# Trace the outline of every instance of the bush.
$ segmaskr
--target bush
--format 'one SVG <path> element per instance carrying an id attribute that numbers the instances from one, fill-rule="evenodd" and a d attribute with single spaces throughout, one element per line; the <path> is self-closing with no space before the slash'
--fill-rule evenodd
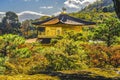
<path id="1" fill-rule="evenodd" d="M 4 63 L 6 59 L 6 57 L 0 56 L 0 74 L 3 74 L 6 68 L 4 65 Z"/>
<path id="2" fill-rule="evenodd" d="M 39 71 L 44 71 L 45 70 L 47 65 L 48 65 L 48 62 L 45 57 L 39 54 L 35 54 L 30 57 L 28 58 L 13 58 L 9 59 L 9 63 L 8 60 L 5 64 L 6 69 L 5 74 L 33 74 L 41 72 Z"/>
<path id="3" fill-rule="evenodd" d="M 85 54 L 83 49 L 80 45 L 80 43 L 81 41 L 73 39 L 68 36 L 65 36 L 67 37 L 60 39 L 62 40 L 58 40 L 56 44 L 55 43 L 54 47 L 49 48 L 49 49 L 47 48 L 44 53 L 46 53 L 45 57 L 47 58 L 49 62 L 50 62 L 49 67 L 48 69 L 55 70 L 66 70 L 81 69 L 88 68 L 87 61 L 87 55 Z"/>
<path id="4" fill-rule="evenodd" d="M 89 62 L 88 61 L 89 64 L 88 65 L 92 66 L 90 67 L 104 68 L 109 68 L 113 67 L 111 68 L 115 67 L 118 68 L 116 67 L 120 67 L 120 46 L 107 47 L 102 45 L 88 45 L 84 44 L 86 45 L 81 45 L 84 47 L 85 51 L 85 52 L 88 56 L 87 57 L 89 58 L 87 58 Z"/>
<path id="5" fill-rule="evenodd" d="M 104 41 L 108 47 L 113 46 L 111 45 L 115 44 L 116 40 L 117 39 L 115 38 L 120 36 L 120 21 L 118 19 L 111 17 L 110 18 L 104 19 L 102 24 L 98 27 L 95 29 L 94 35 L 94 39 L 100 41 Z"/>
<path id="6" fill-rule="evenodd" d="M 7 34 L 6 35 L 0 36 L 0 64 L 1 62 L 0 66 L 0 70 L 1 72 L 0 73 L 4 73 L 5 69 L 6 71 L 5 62 L 7 62 L 8 61 L 10 57 L 9 56 L 14 54 L 14 52 L 18 47 L 20 45 L 24 43 L 25 42 L 24 38 L 21 37 L 17 35 Z"/>
<path id="7" fill-rule="evenodd" d="M 75 55 L 73 55 L 69 56 L 69 55 L 62 52 L 61 51 L 61 50 L 53 48 L 51 48 L 50 51 L 46 52 L 46 55 L 45 56 L 49 62 L 49 66 L 48 66 L 47 70 L 53 70 L 57 71 L 62 70 L 67 70 L 80 69 L 80 64 L 79 66 L 80 61 L 79 60 L 79 56 Z"/>
<path id="8" fill-rule="evenodd" d="M 25 43 L 25 39 L 17 35 L 7 34 L 6 35 L 0 36 L 0 53 L 4 55 L 5 56 L 7 56 L 9 53 L 9 55 L 14 53 L 12 52 L 17 49 L 19 45 L 21 45 Z"/>
<path id="9" fill-rule="evenodd" d="M 28 44 L 25 43 L 25 39 L 24 38 L 17 35 L 7 34 L 6 35 L 0 36 L 0 46 L 1 44 L 0 49 L 1 50 L 0 53 L 1 53 L 0 58 L 0 62 L 1 62 L 0 66 L 0 70 L 2 70 L 2 73 L 9 74 L 17 74 L 22 73 L 29 74 L 27 73 L 33 74 L 31 73 L 36 73 L 42 70 L 45 70 L 48 63 L 48 62 L 44 56 L 44 55 L 39 54 L 40 50 L 41 50 L 41 46 L 38 43 Z"/>

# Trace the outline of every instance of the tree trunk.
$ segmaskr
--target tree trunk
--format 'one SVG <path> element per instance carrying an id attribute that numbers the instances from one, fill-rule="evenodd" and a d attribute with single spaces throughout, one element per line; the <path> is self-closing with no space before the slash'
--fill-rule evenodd
<path id="1" fill-rule="evenodd" d="M 120 0 L 113 0 L 114 5 L 115 9 L 116 12 L 119 19 L 120 19 Z"/>
<path id="2" fill-rule="evenodd" d="M 110 47 L 111 45 L 111 38 L 110 34 L 107 38 L 107 47 Z"/>

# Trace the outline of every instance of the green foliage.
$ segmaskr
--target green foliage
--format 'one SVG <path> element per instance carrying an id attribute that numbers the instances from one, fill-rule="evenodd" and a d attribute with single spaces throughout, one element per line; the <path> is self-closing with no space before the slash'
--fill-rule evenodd
<path id="1" fill-rule="evenodd" d="M 6 61 L 6 57 L 3 57 L 1 54 L 0 56 L 0 74 L 3 74 L 6 69 L 4 65 L 5 61 Z"/>
<path id="2" fill-rule="evenodd" d="M 87 66 L 84 62 L 80 61 L 80 56 L 75 54 L 73 55 L 69 55 L 64 53 L 60 50 L 55 48 L 50 48 L 50 51 L 47 51 L 45 55 L 46 58 L 48 59 L 49 63 L 47 70 L 54 70 L 58 71 L 63 70 L 72 70 L 76 69 L 76 70 L 80 69 L 87 68 Z"/>
<path id="3" fill-rule="evenodd" d="M 53 46 L 55 47 L 50 48 L 46 50 L 45 49 L 46 56 L 48 60 L 50 63 L 49 69 L 56 70 L 66 70 L 81 69 L 88 68 L 87 62 L 88 64 L 87 58 L 87 54 L 84 53 L 84 49 L 80 46 L 80 44 L 88 41 L 88 35 L 87 35 L 83 33 L 76 33 L 72 31 L 73 32 L 66 32 L 66 34 L 62 36 L 57 36 L 59 37 L 54 40 L 53 39 L 53 43 L 57 43 Z"/>
<path id="4" fill-rule="evenodd" d="M 20 29 L 23 37 L 28 38 L 33 38 L 37 37 L 37 31 L 36 27 L 32 25 L 32 22 L 34 21 L 30 20 L 25 20 L 27 21 L 23 21 L 21 25 L 21 28 Z"/>
<path id="5" fill-rule="evenodd" d="M 67 32 L 64 35 L 59 35 L 57 38 L 54 39 L 52 39 L 51 44 L 54 44 L 58 42 L 59 43 L 62 43 L 58 41 L 61 41 L 64 40 L 63 43 L 65 40 L 70 40 L 72 44 L 72 42 L 74 43 L 74 42 L 88 42 L 90 39 L 92 39 L 93 36 L 93 33 L 89 29 L 84 29 L 84 31 L 82 32 L 69 31 L 69 32 Z M 66 41 L 67 42 L 67 41 Z"/>
<path id="6" fill-rule="evenodd" d="M 56 47 L 62 51 L 65 53 L 63 54 L 74 55 L 72 54 L 77 54 L 79 49 L 79 43 L 77 42 L 73 42 L 75 41 L 67 39 L 63 39 L 59 41 L 55 46 Z"/>
<path id="7" fill-rule="evenodd" d="M 44 20 L 50 18 L 50 16 L 43 16 L 39 18 L 41 19 L 39 20 Z"/>
<path id="8" fill-rule="evenodd" d="M 97 12 L 102 11 L 103 8 L 106 7 L 108 11 L 106 12 L 113 12 L 114 10 L 114 8 L 112 0 L 107 1 L 109 0 L 98 0 L 93 3 L 85 7 L 82 11 L 84 11 L 85 13 L 85 11 L 89 12 L 94 9 L 96 9 Z"/>
<path id="9" fill-rule="evenodd" d="M 36 43 L 32 43 L 31 46 L 29 43 L 29 45 L 25 43 L 25 39 L 24 38 L 17 35 L 7 34 L 6 35 L 0 36 L 0 62 L 1 62 L 0 67 L 0 71 L 1 71 L 0 73 L 11 74 L 17 74 L 22 73 L 23 75 L 23 73 L 27 74 L 31 74 L 39 72 L 45 70 L 48 63 L 48 62 L 44 56 L 45 55 L 38 54 L 42 48 L 41 48 L 40 44 Z"/>
<path id="10" fill-rule="evenodd" d="M 95 22 L 97 23 L 101 23 L 103 19 L 105 19 L 111 17 L 116 17 L 116 14 L 113 12 L 97 12 L 96 9 L 94 9 L 88 12 L 89 11 L 81 11 L 74 13 L 68 14 L 71 16 L 82 19 Z"/>
<path id="11" fill-rule="evenodd" d="M 75 17 L 84 19 L 97 22 L 98 24 L 100 23 L 99 27 L 93 28 L 83 28 L 83 32 L 79 32 L 79 33 L 73 31 L 67 32 L 63 35 L 60 35 L 56 38 L 51 41 L 52 47 L 50 46 L 41 47 L 41 44 L 39 43 L 26 44 L 24 38 L 17 35 L 8 34 L 1 36 L 0 37 L 0 74 L 37 74 L 41 72 L 42 71 L 52 71 L 73 70 L 77 70 L 89 68 L 93 67 L 96 68 L 116 68 L 120 67 L 120 45 L 119 47 L 120 41 L 120 24 L 119 20 L 115 18 L 115 14 L 113 13 L 103 13 L 106 12 L 111 8 L 107 7 L 108 8 L 106 9 L 106 6 L 103 10 L 105 11 L 103 12 L 99 11 L 98 13 L 96 9 L 94 9 L 89 12 L 83 12 L 85 11 L 70 14 L 70 15 Z M 4 32 L 5 34 L 8 29 L 8 33 L 12 33 L 14 34 L 19 32 L 19 28 L 20 24 L 19 25 L 18 17 L 15 13 L 11 12 L 7 12 L 5 17 L 3 18 L 2 23 L 0 23 L 1 28 L 4 27 Z M 30 37 L 34 37 L 37 33 L 36 34 L 36 29 L 35 27 L 31 25 L 32 20 L 28 21 L 28 20 L 23 22 L 21 27 L 21 31 L 24 37 L 28 38 Z M 98 41 L 104 41 L 108 47 L 107 47 L 101 43 L 97 44 L 92 44 L 97 42 Z M 44 16 L 39 19 L 43 20 L 50 17 Z M 93 43 L 88 42 L 91 40 Z M 111 16 L 113 18 L 108 18 Z M 103 74 L 105 73 L 100 73 Z"/>
<path id="12" fill-rule="evenodd" d="M 94 37 L 95 37 L 96 40 L 106 41 L 104 42 L 106 43 L 108 47 L 115 43 L 115 38 L 119 36 L 120 36 L 120 26 L 119 28 L 120 24 L 120 23 L 118 19 L 114 18 L 111 18 L 103 20 L 103 23 L 97 28 L 96 28 Z"/>
<path id="13" fill-rule="evenodd" d="M 6 16 L 3 18 L 2 23 L 3 33 L 5 34 L 6 33 L 11 34 L 9 33 L 14 34 L 19 34 L 20 32 L 19 27 L 20 29 L 20 23 L 18 19 L 18 17 L 14 12 L 8 11 L 10 12 L 6 12 Z"/>
<path id="14" fill-rule="evenodd" d="M 102 11 L 105 12 L 113 12 L 114 10 L 114 9 L 113 5 L 108 5 L 110 6 L 105 6 Z"/>
<path id="15" fill-rule="evenodd" d="M 14 50 L 13 49 L 13 53 L 15 54 L 9 55 L 14 58 L 15 57 L 21 58 L 25 58 L 28 57 L 28 59 L 31 55 L 32 54 L 30 50 L 28 49 L 30 48 L 23 48 Z"/>
<path id="16" fill-rule="evenodd" d="M 115 41 L 114 45 L 119 45 L 120 43 L 120 37 L 115 37 Z"/>
<path id="17" fill-rule="evenodd" d="M 6 52 L 6 56 L 1 50 L 0 61 L 0 68 L 1 74 L 21 74 L 19 73 L 26 74 L 36 74 L 41 72 L 42 71 L 52 71 L 71 70 L 77 70 L 84 69 L 92 67 L 99 68 L 111 68 L 115 67 L 116 68 L 120 67 L 120 61 L 119 63 L 120 53 L 119 54 L 120 49 L 119 45 L 117 46 L 115 46 L 107 47 L 103 45 L 89 44 L 88 40 L 92 38 L 88 37 L 92 35 L 93 34 L 87 34 L 89 33 L 89 29 L 83 29 L 86 31 L 83 33 L 67 32 L 66 35 L 62 36 L 59 36 L 56 43 L 51 47 L 44 47 L 44 48 L 38 43 L 26 44 L 24 38 L 21 37 L 16 35 L 10 35 L 12 34 L 1 36 L 0 39 L 0 47 L 2 51 L 4 49 Z M 88 33 L 84 33 L 87 32 L 88 30 Z M 4 44 L 7 43 L 6 45 Z"/>
<path id="18" fill-rule="evenodd" d="M 20 37 L 16 35 L 9 34 L 5 34 L 7 35 L 0 36 L 0 46 L 1 44 L 0 49 L 0 53 L 6 56 L 8 54 L 12 54 L 15 49 L 17 49 L 19 45 L 24 44 L 25 41 L 24 38 Z"/>
<path id="19" fill-rule="evenodd" d="M 52 56 L 52 58 L 50 57 L 46 58 L 50 60 L 47 61 L 50 61 L 52 63 L 52 61 L 56 60 L 54 63 L 53 61 L 55 67 L 55 63 L 56 63 L 60 66 L 62 65 L 59 63 L 65 63 L 63 62 L 61 61 L 65 60 L 60 58 L 60 61 L 62 62 L 58 62 L 57 61 L 59 58 L 60 57 L 56 57 L 55 53 L 56 54 L 60 52 L 63 56 L 64 53 L 64 56 L 70 56 L 68 57 L 73 56 L 74 56 L 75 59 L 73 59 L 79 61 L 75 63 L 79 64 L 77 68 L 74 69 L 81 69 L 85 68 L 90 67 L 105 68 L 118 67 L 120 66 L 119 64 L 119 60 L 118 59 L 120 54 L 119 53 L 119 47 L 116 47 L 116 49 L 112 49 L 115 47 L 107 47 L 100 42 L 99 45 L 91 43 L 89 43 L 89 39 L 90 40 L 95 37 L 94 34 L 94 33 L 91 32 L 95 30 L 93 29 L 84 29 L 84 32 L 80 33 L 71 32 L 67 32 L 66 34 L 62 36 L 57 36 L 59 37 L 52 41 L 56 43 L 54 46 L 54 50 L 49 52 L 50 54 L 51 55 L 47 54 L 47 56 Z M 113 29 L 112 27 L 113 32 L 115 28 L 115 32 L 114 34 L 118 35 L 119 31 L 118 30 L 119 30 L 117 20 L 116 22 L 117 28 L 116 25 Z M 97 38 L 98 37 L 100 37 L 95 39 L 103 38 L 99 36 L 100 35 L 102 35 L 103 37 L 105 31 L 102 32 L 98 34 Z M 119 36 L 118 38 L 115 36 L 117 40 L 115 41 L 118 41 L 113 43 L 119 43 Z M 99 32 L 97 29 L 95 34 L 98 33 Z M 103 27 L 100 28 L 103 28 L 101 31 L 105 29 Z M 98 41 L 93 41 L 94 43 Z M 59 71 L 60 68 L 57 67 Z M 69 57 L 65 58 L 67 59 Z M 73 62 L 72 64 L 76 65 L 74 64 Z M 57 70 L 56 67 L 55 70 Z M 107 31 L 106 34 L 108 33 Z M 110 62 L 112 61 L 113 63 Z M 71 69 L 70 66 L 69 68 Z M 118 33 L 116 32 L 118 31 Z M 50 64 L 52 65 L 54 65 L 52 64 Z M 65 70 L 67 70 L 66 68 Z"/>
<path id="20" fill-rule="evenodd" d="M 33 74 L 41 72 L 39 71 L 44 71 L 45 70 L 47 65 L 48 65 L 48 62 L 45 57 L 39 54 L 34 54 L 34 55 L 28 58 L 10 58 L 9 61 L 5 62 L 5 65 L 6 69 L 4 73 L 7 74 Z"/>
<path id="21" fill-rule="evenodd" d="M 10 56 L 14 54 L 14 52 L 18 47 L 20 45 L 24 43 L 25 42 L 24 38 L 20 37 L 16 35 L 10 35 L 12 34 L 6 35 L 8 34 L 1 36 L 0 37 L 0 64 L 1 62 L 0 67 L 0 72 L 1 70 L 0 74 L 1 73 L 5 72 L 3 71 L 6 70 L 5 64 L 4 63 L 9 60 L 9 59 Z M 9 56 L 9 57 L 8 57 L 8 56 Z"/>

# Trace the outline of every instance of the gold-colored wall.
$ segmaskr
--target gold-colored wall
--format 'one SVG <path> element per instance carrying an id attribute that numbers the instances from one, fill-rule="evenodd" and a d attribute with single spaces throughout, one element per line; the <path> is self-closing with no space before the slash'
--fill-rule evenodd
<path id="1" fill-rule="evenodd" d="M 62 27 L 51 27 L 47 26 L 45 29 L 45 34 L 48 36 L 55 36 L 63 34 L 62 33 Z"/>
<path id="2" fill-rule="evenodd" d="M 48 36 L 52 37 L 56 37 L 55 36 L 63 34 L 67 31 L 73 31 L 78 32 L 82 32 L 82 26 L 69 25 L 65 25 L 61 24 L 63 25 L 54 25 L 48 26 L 44 26 L 45 28 L 45 35 L 41 35 L 43 36 L 47 36 L 48 38 Z M 40 26 L 39 25 L 39 27 L 40 27 Z M 38 35 L 39 35 L 39 34 L 38 33 Z"/>
<path id="3" fill-rule="evenodd" d="M 63 33 L 66 31 L 73 31 L 78 32 L 82 32 L 82 26 L 69 26 L 67 27 L 62 27 L 63 31 Z"/>

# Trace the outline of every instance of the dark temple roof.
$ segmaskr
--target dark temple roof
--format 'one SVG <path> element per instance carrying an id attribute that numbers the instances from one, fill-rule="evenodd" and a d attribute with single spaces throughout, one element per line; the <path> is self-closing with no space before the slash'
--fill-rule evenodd
<path id="1" fill-rule="evenodd" d="M 72 17 L 66 14 L 59 14 L 61 15 L 51 18 L 41 21 L 32 23 L 32 24 L 37 25 L 51 25 L 59 23 L 73 25 L 93 25 L 97 23 L 93 22 L 87 21 L 84 20 Z"/>

